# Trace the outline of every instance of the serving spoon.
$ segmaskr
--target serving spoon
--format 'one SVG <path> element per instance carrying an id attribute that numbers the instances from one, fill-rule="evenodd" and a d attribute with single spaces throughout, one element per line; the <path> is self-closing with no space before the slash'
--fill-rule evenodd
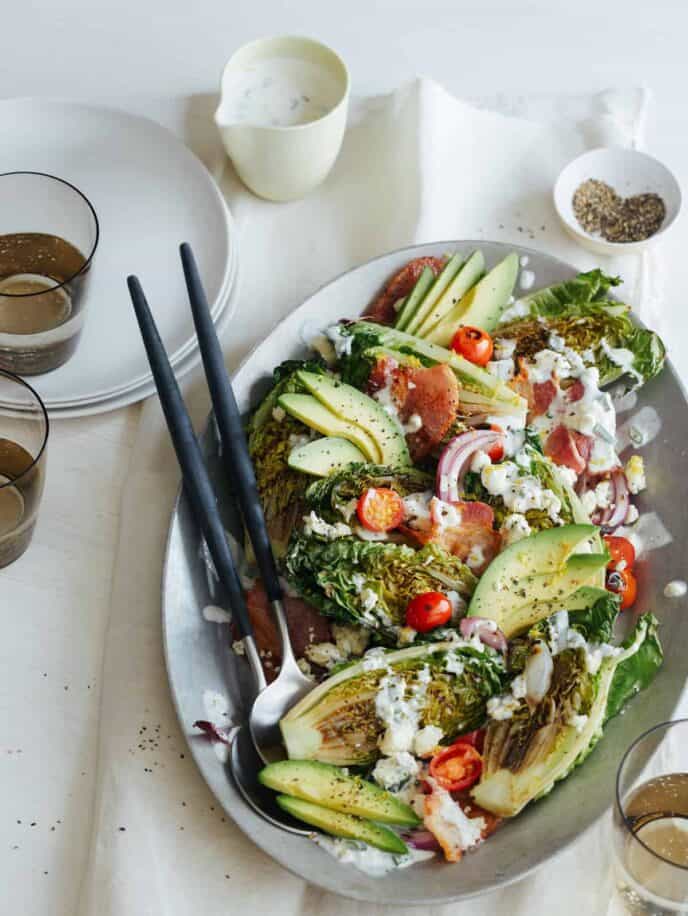
<path id="1" fill-rule="evenodd" d="M 185 243 L 179 248 L 195 327 L 212 402 L 221 444 L 234 480 L 237 502 L 251 541 L 263 584 L 277 625 L 281 646 L 281 663 L 278 677 L 266 687 L 264 676 L 250 713 L 249 728 L 257 751 L 266 763 L 284 757 L 279 728 L 279 722 L 291 706 L 314 687 L 313 682 L 299 669 L 292 649 L 283 602 L 284 594 L 278 573 L 259 496 L 254 469 L 248 450 L 244 429 L 191 246 Z"/>
<path id="2" fill-rule="evenodd" d="M 271 685 L 267 684 L 246 604 L 217 505 L 217 500 L 186 408 L 140 282 L 136 276 L 128 276 L 127 283 L 166 421 L 182 473 L 184 488 L 206 543 L 220 583 L 225 588 L 235 623 L 244 642 L 245 654 L 252 672 L 257 695 L 249 716 L 250 735 L 259 758 L 252 766 L 250 779 L 245 737 L 241 728 L 232 743 L 231 764 L 236 781 L 245 798 L 262 816 L 292 831 L 306 834 L 311 832 L 295 827 L 294 821 L 285 814 L 266 814 L 264 795 L 257 793 L 257 773 L 261 763 L 285 757 L 280 741 L 279 721 L 287 710 L 313 687 L 313 682 L 300 671 L 292 651 L 283 604 L 283 592 L 271 548 L 241 421 L 196 265 L 190 246 L 181 245 L 183 267 L 221 441 L 237 484 L 235 489 L 277 625 L 282 647 L 282 662 L 279 675 Z"/>

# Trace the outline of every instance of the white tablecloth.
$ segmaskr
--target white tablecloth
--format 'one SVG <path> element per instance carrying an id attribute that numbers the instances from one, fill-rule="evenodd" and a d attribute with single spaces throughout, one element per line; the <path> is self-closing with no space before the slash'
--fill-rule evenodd
<path id="1" fill-rule="evenodd" d="M 58 869 L 84 878 L 67 884 L 61 912 L 86 916 L 137 916 L 150 913 L 181 916 L 201 907 L 209 914 L 269 908 L 281 914 L 373 912 L 374 908 L 343 901 L 307 886 L 275 865 L 225 820 L 189 759 L 168 696 L 160 643 L 159 584 L 165 529 L 178 478 L 156 402 L 136 407 L 106 417 L 57 423 L 51 449 L 48 486 L 37 537 L 30 553 L 3 574 L 3 596 L 13 617 L 12 639 L 2 646 L 2 666 L 9 688 L 1 696 L 8 745 L 3 756 L 3 790 L 8 856 L 13 857 L 10 912 L 28 912 L 35 880 Z M 473 108 L 426 81 L 356 107 L 342 154 L 327 184 L 306 200 L 287 205 L 270 205 L 247 194 L 227 168 L 207 119 L 215 99 L 125 101 L 126 107 L 154 116 L 180 132 L 220 179 L 241 234 L 241 298 L 223 343 L 230 368 L 290 309 L 320 283 L 386 249 L 437 238 L 492 238 L 539 247 L 586 268 L 594 261 L 564 236 L 550 207 L 549 192 L 558 168 L 579 151 L 604 142 L 638 142 L 647 96 L 639 90 L 592 97 L 487 100 L 517 118 Z M 555 905 L 559 912 L 602 912 L 611 894 L 604 837 L 595 832 L 535 876 L 508 891 L 468 905 L 442 908 L 445 913 L 533 913 Z M 626 296 L 651 320 L 656 319 L 657 291 L 646 284 L 659 273 L 631 258 L 608 267 L 624 274 Z M 208 405 L 201 378 L 186 386 L 199 419 Z M 43 582 L 54 583 L 47 596 Z"/>

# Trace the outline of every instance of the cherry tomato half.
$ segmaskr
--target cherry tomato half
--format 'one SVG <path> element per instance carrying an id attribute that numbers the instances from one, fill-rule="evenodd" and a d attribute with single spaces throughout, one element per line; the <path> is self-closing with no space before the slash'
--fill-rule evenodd
<path id="1" fill-rule="evenodd" d="M 471 326 L 462 326 L 457 331 L 452 341 L 451 346 L 453 350 L 474 364 L 483 367 L 490 361 L 493 353 L 493 342 L 490 334 L 479 328 Z"/>
<path id="2" fill-rule="evenodd" d="M 619 536 L 609 535 L 605 535 L 604 540 L 610 554 L 611 559 L 608 565 L 608 569 L 616 569 L 617 565 L 622 562 L 625 563 L 625 568 L 630 568 L 634 565 L 636 556 L 633 544 L 626 538 Z"/>
<path id="3" fill-rule="evenodd" d="M 442 592 L 426 592 L 413 598 L 407 606 L 405 619 L 406 625 L 419 632 L 427 632 L 435 628 L 446 624 L 451 620 L 452 612 L 452 605 L 448 598 Z"/>
<path id="4" fill-rule="evenodd" d="M 429 774 L 446 790 L 452 792 L 466 789 L 473 785 L 479 779 L 482 769 L 482 757 L 476 748 L 470 744 L 458 740 L 431 759 Z"/>
<path id="5" fill-rule="evenodd" d="M 635 576 L 629 568 L 622 570 L 615 570 L 608 572 L 607 576 L 606 585 L 607 589 L 621 596 L 621 602 L 620 609 L 624 610 L 632 606 L 636 600 L 637 590 L 637 582 Z"/>
<path id="6" fill-rule="evenodd" d="M 491 448 L 486 450 L 486 453 L 492 462 L 493 463 L 499 463 L 504 457 L 504 442 L 499 442 L 494 444 Z M 495 424 L 490 424 L 490 430 L 502 433 L 503 431 L 501 427 Z"/>
<path id="7" fill-rule="evenodd" d="M 388 531 L 399 526 L 404 519 L 404 505 L 400 496 L 395 490 L 388 488 L 369 488 L 361 496 L 358 501 L 356 510 L 359 521 L 366 529 L 377 532 L 383 532 Z"/>

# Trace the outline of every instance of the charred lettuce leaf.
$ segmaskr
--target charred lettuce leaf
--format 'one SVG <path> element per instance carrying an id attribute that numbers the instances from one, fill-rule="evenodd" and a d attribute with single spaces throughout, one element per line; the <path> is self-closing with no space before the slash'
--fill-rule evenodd
<path id="1" fill-rule="evenodd" d="M 278 399 L 284 393 L 305 391 L 297 376 L 298 370 L 321 373 L 326 371 L 318 361 L 290 361 L 283 363 L 274 370 L 274 384 L 250 418 L 247 430 L 249 452 L 255 469 L 258 489 L 274 551 L 279 556 L 284 553 L 291 532 L 302 514 L 303 500 L 308 481 L 306 476 L 290 468 L 287 462 L 295 437 L 313 437 L 313 432 L 309 428 L 283 411 L 276 410 Z"/>
<path id="2" fill-rule="evenodd" d="M 464 563 L 435 544 L 427 545 L 419 550 L 398 543 L 366 541 L 344 536 L 330 541 L 313 534 L 298 533 L 292 538 L 285 559 L 285 568 L 288 582 L 306 600 L 327 615 L 343 623 L 363 625 L 375 631 L 381 641 L 396 645 L 398 628 L 404 625 L 406 607 L 413 596 L 429 591 L 455 591 L 463 597 L 471 596 L 477 579 Z"/>
<path id="3" fill-rule="evenodd" d="M 640 385 L 657 375 L 663 367 L 666 353 L 664 345 L 658 335 L 633 323 L 628 306 L 607 298 L 608 290 L 621 282 L 597 270 L 578 275 L 574 280 L 544 289 L 525 298 L 505 314 L 505 319 L 496 332 L 499 337 L 516 340 L 515 361 L 520 358 L 532 359 L 537 352 L 551 348 L 552 335 L 562 339 L 566 347 L 576 351 L 587 365 L 598 367 L 601 384 L 606 385 L 628 373 Z"/>
<path id="4" fill-rule="evenodd" d="M 401 497 L 434 488 L 434 481 L 432 476 L 412 467 L 396 469 L 382 465 L 368 464 L 358 464 L 310 484 L 306 490 L 305 499 L 308 508 L 314 510 L 323 518 L 329 522 L 344 521 L 348 522 L 354 513 L 356 500 L 368 489 L 378 487 L 394 489 Z"/>
<path id="5" fill-rule="evenodd" d="M 445 742 L 480 726 L 484 720 L 487 700 L 502 690 L 505 676 L 503 659 L 494 650 L 459 643 L 446 642 L 421 645 L 368 658 L 348 667 L 324 681 L 293 707 L 281 721 L 280 726 L 289 757 L 293 759 L 312 759 L 338 765 L 370 765 L 380 756 L 378 745 L 386 726 L 377 715 L 376 700 L 379 691 L 392 682 L 396 691 L 413 700 L 417 713 L 416 726 L 435 725 L 442 729 Z"/>
<path id="6" fill-rule="evenodd" d="M 658 621 L 651 613 L 639 618 L 634 630 L 621 647 L 600 653 L 600 644 L 567 647 L 553 655 L 553 669 L 550 687 L 542 700 L 534 705 L 522 699 L 510 718 L 490 719 L 486 734 L 483 771 L 480 782 L 472 794 L 478 804 L 496 814 L 507 817 L 515 816 L 531 801 L 548 793 L 557 781 L 563 779 L 588 756 L 602 735 L 603 726 L 637 692 L 649 684 L 662 663 L 662 651 L 657 636 Z M 606 632 L 609 610 L 599 609 L 597 627 Z M 599 667 L 591 666 L 589 653 L 598 653 Z"/>

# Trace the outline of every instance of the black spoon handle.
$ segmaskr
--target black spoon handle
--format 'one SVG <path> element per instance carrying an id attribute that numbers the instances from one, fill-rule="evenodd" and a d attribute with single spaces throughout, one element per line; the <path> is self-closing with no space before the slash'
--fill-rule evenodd
<path id="1" fill-rule="evenodd" d="M 191 246 L 184 242 L 179 248 L 195 326 L 223 451 L 234 479 L 234 491 L 253 546 L 255 556 L 268 597 L 271 602 L 282 599 L 283 594 L 259 496 L 254 469 L 249 453 L 242 421 L 217 335 Z"/>
<path id="2" fill-rule="evenodd" d="M 243 638 L 253 642 L 253 632 L 240 583 L 217 506 L 216 499 L 196 436 L 163 344 L 138 277 L 128 276 L 127 283 L 152 372 L 182 475 L 184 487 L 213 561 L 219 579 L 227 592 L 233 616 Z"/>

